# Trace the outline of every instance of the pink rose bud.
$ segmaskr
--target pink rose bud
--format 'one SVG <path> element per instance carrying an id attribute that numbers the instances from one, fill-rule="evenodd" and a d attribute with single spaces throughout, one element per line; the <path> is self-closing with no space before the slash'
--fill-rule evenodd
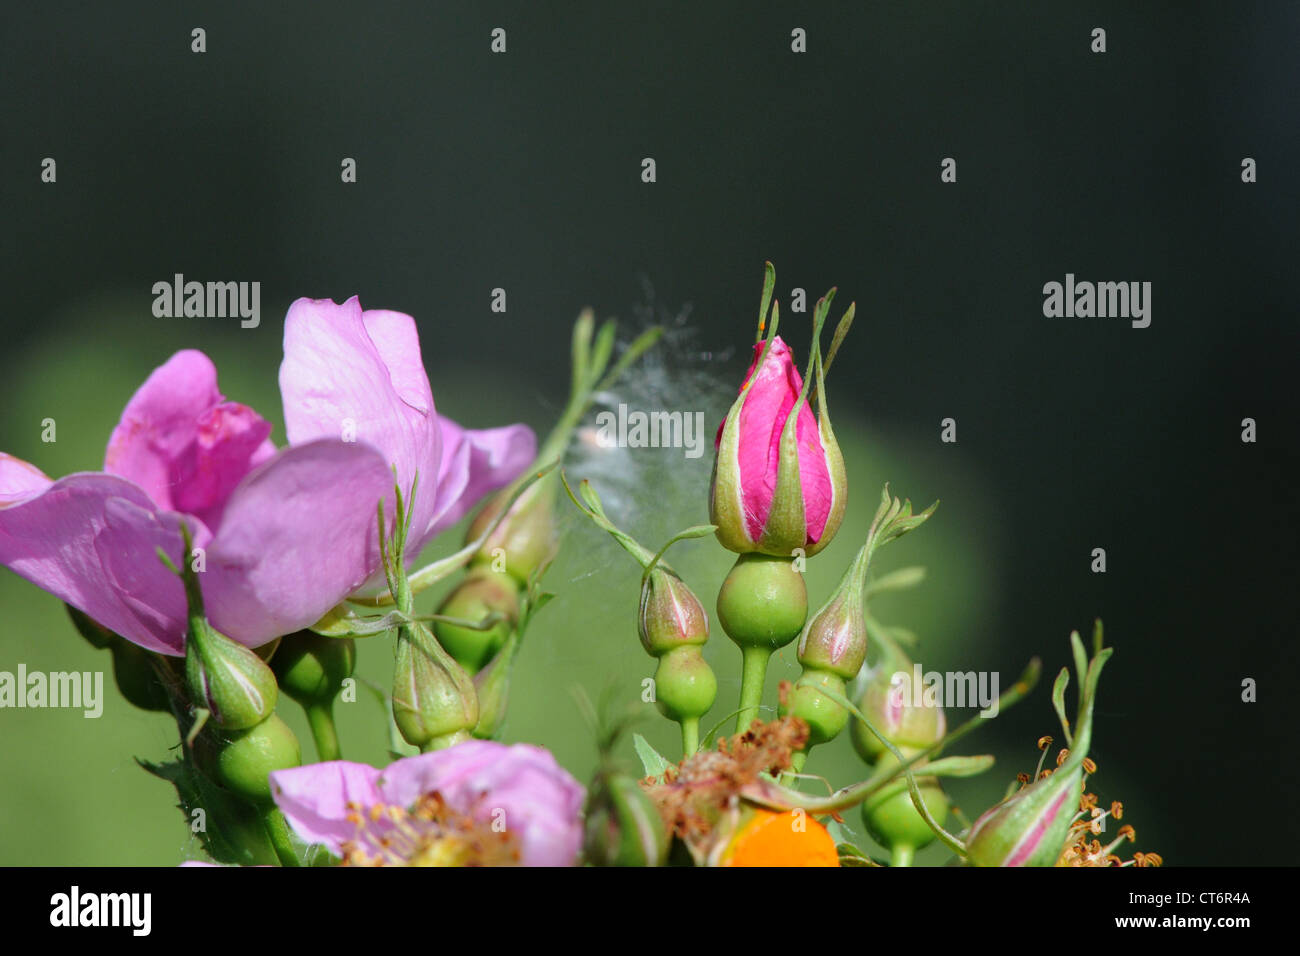
<path id="1" fill-rule="evenodd" d="M 1050 866 L 1056 863 L 1069 842 L 1070 827 L 1079 805 L 1087 768 L 1085 761 L 1091 741 L 1094 701 L 1100 673 L 1113 650 L 1102 647 L 1102 633 L 1099 621 L 1096 629 L 1093 657 L 1088 661 L 1077 631 L 1070 636 L 1080 685 L 1079 706 L 1073 736 L 1070 732 L 1061 706 L 1069 672 L 1063 669 L 1057 680 L 1052 696 L 1070 747 L 1067 758 L 1058 769 L 1047 773 L 980 815 L 971 826 L 967 841 L 967 859 L 976 866 Z"/>
<path id="2" fill-rule="evenodd" d="M 719 430 L 710 502 L 711 521 L 718 526 L 717 536 L 723 546 L 735 552 L 789 556 L 796 548 L 811 556 L 828 545 L 841 523 L 846 503 L 847 479 L 843 458 L 832 431 L 825 399 L 824 372 L 819 336 L 835 290 L 819 301 L 815 311 L 812 353 L 805 378 L 800 376 L 787 343 L 775 334 L 780 312 L 773 307 L 772 327 L 766 339 L 754 345 L 754 358 L 737 398 Z M 762 329 L 774 278 L 770 265 L 759 324 Z M 815 380 L 817 409 L 815 414 L 808 391 Z M 852 318 L 852 307 L 841 322 L 841 331 Z"/>
<path id="3" fill-rule="evenodd" d="M 1083 772 L 1080 764 L 1066 767 L 1026 787 L 981 815 L 972 826 L 968 841 L 969 861 L 980 866 L 1052 866 L 1065 847 L 1067 834 L 1082 793 Z"/>

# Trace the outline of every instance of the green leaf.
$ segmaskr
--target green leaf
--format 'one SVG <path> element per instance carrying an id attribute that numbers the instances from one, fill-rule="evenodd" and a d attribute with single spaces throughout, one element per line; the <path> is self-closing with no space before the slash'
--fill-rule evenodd
<path id="1" fill-rule="evenodd" d="M 584 309 L 575 323 L 573 328 L 571 344 L 571 357 L 572 375 L 571 398 L 576 399 L 581 396 L 588 382 L 589 360 L 595 321 L 594 313 L 589 309 Z"/>
<path id="2" fill-rule="evenodd" d="M 603 391 L 611 387 L 628 367 L 657 343 L 664 333 L 663 327 L 655 326 L 645 330 L 630 344 L 604 378 L 599 382 L 595 391 Z"/>
<path id="3" fill-rule="evenodd" d="M 662 561 L 663 556 L 672 545 L 680 541 L 703 537 L 713 534 L 717 529 L 717 525 L 709 524 L 693 526 L 677 533 L 664 544 L 653 556 L 649 563 L 644 565 L 644 570 L 641 581 L 643 587 L 655 567 L 662 564 L 665 569 L 672 572 L 672 568 Z"/>
<path id="4" fill-rule="evenodd" d="M 886 863 L 875 860 L 853 845 L 845 843 L 836 846 L 839 859 L 839 865 L 844 868 L 855 867 L 885 867 Z"/>
<path id="5" fill-rule="evenodd" d="M 925 568 L 920 566 L 910 566 L 887 573 L 869 583 L 865 589 L 868 596 L 886 591 L 901 590 L 918 586 L 924 579 L 927 573 Z"/>
<path id="6" fill-rule="evenodd" d="M 1063 667 L 1054 684 L 1051 695 L 1051 699 L 1062 728 L 1067 746 L 1072 745 L 1072 736 L 1069 722 L 1065 710 L 1064 694 L 1069 682 L 1069 672 L 1068 668 Z"/>
<path id="7" fill-rule="evenodd" d="M 666 770 L 674 765 L 655 750 L 641 734 L 633 734 L 634 747 L 642 763 L 646 775 L 661 781 Z"/>
<path id="8" fill-rule="evenodd" d="M 764 266 L 764 278 L 760 306 L 757 341 L 762 341 L 767 324 L 769 309 L 773 296 L 775 285 L 775 270 L 773 265 L 769 260 Z"/>
<path id="9" fill-rule="evenodd" d="M 854 301 L 850 306 L 836 327 L 830 346 L 823 364 L 822 374 L 823 378 L 828 375 L 834 359 L 851 326 L 855 314 L 856 306 Z"/>
<path id="10" fill-rule="evenodd" d="M 445 622 L 464 629 L 486 631 L 495 626 L 504 617 L 499 613 L 491 613 L 477 620 L 439 614 L 407 615 L 399 611 L 393 611 L 383 615 L 360 615 L 340 604 L 308 629 L 322 636 L 336 638 L 362 638 L 389 633 L 395 629 L 414 622 Z"/>
<path id="11" fill-rule="evenodd" d="M 1085 678 L 1089 665 L 1078 631 L 1073 631 L 1070 636 L 1071 646 L 1076 671 L 1080 681 L 1079 700 L 1080 710 L 1083 706 L 1086 682 Z"/>
<path id="12" fill-rule="evenodd" d="M 954 756 L 942 758 L 915 768 L 919 776 L 927 776 L 961 778 L 975 776 L 988 770 L 994 765 L 995 759 L 992 755 L 973 755 L 969 756 Z"/>
<path id="13" fill-rule="evenodd" d="M 593 514 L 602 518 L 606 518 L 606 514 L 602 504 L 594 488 L 591 484 L 589 480 L 585 479 L 579 484 L 579 492 L 582 499 Z"/>
<path id="14" fill-rule="evenodd" d="M 256 809 L 250 805 L 231 797 L 228 793 L 209 781 L 186 761 L 178 759 L 164 764 L 157 764 L 137 759 L 137 763 L 149 773 L 172 784 L 175 788 L 179 799 L 178 807 L 183 813 L 186 827 L 198 837 L 204 849 L 215 862 L 242 865 L 276 864 L 278 860 Z M 204 826 L 196 831 L 195 823 L 201 819 Z"/>
<path id="15" fill-rule="evenodd" d="M 587 380 L 588 388 L 594 388 L 605 371 L 612 353 L 616 332 L 616 323 L 612 318 L 604 322 L 597 333 L 592 351 L 588 358 Z"/>
<path id="16" fill-rule="evenodd" d="M 837 846 L 848 846 L 854 849 L 853 842 L 857 838 L 857 834 L 843 822 L 832 819 L 825 824 L 828 832 Z"/>

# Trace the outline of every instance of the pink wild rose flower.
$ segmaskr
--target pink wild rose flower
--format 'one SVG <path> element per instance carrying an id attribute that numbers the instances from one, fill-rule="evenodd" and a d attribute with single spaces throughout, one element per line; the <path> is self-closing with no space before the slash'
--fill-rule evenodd
<path id="1" fill-rule="evenodd" d="M 511 481 L 533 458 L 535 439 L 524 425 L 473 432 L 437 415 L 421 359 L 414 319 L 395 312 L 363 312 L 355 298 L 340 306 L 328 301 L 297 300 L 286 318 L 285 357 L 280 376 L 290 447 L 277 450 L 269 438 L 271 425 L 249 407 L 226 400 L 218 390 L 216 369 L 206 354 L 188 349 L 177 353 L 152 373 L 129 402 L 109 440 L 103 471 L 79 472 L 54 481 L 28 463 L 0 452 L 0 563 L 93 618 L 102 626 L 151 651 L 183 656 L 187 609 L 183 586 L 158 558 L 157 549 L 182 562 L 181 521 L 187 524 L 203 558 L 202 584 L 208 616 L 216 629 L 251 647 L 310 625 L 342 600 L 375 581 L 379 564 L 375 506 L 384 497 L 391 517 L 394 473 L 407 489 L 417 470 L 421 478 L 411 538 L 412 554 L 469 510 L 481 496 Z"/>

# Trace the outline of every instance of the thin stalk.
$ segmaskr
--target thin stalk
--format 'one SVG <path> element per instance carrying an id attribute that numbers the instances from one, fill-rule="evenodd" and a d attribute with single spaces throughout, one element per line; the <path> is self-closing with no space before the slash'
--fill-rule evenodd
<path id="1" fill-rule="evenodd" d="M 263 816 L 264 825 L 269 839 L 275 851 L 280 864 L 285 867 L 300 867 L 301 863 L 293 846 L 289 826 L 282 812 L 276 807 L 272 807 Z"/>
<path id="2" fill-rule="evenodd" d="M 683 746 L 683 758 L 688 758 L 696 753 L 699 748 L 699 716 L 684 718 L 681 722 L 681 727 Z"/>
<path id="3" fill-rule="evenodd" d="M 911 866 L 914 856 L 914 848 L 904 844 L 894 846 L 891 850 L 890 866 L 905 867 Z"/>
<path id="4" fill-rule="evenodd" d="M 747 646 L 743 648 L 742 679 L 737 727 L 737 733 L 744 733 L 757 717 L 764 689 L 766 673 L 772 650 L 766 647 Z"/>
<path id="5" fill-rule="evenodd" d="M 335 761 L 341 759 L 341 751 L 332 710 L 332 701 L 331 703 L 306 705 L 304 708 L 319 757 L 321 762 Z"/>

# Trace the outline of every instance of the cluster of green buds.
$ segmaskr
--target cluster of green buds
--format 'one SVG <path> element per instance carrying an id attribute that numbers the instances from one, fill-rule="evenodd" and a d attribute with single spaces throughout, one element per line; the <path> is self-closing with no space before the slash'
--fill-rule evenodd
<path id="1" fill-rule="evenodd" d="M 413 617 L 413 591 L 405 567 L 405 548 L 411 517 L 399 487 L 395 490 L 396 512 L 391 535 L 387 534 L 382 499 L 378 505 L 380 546 L 385 576 L 396 608 L 394 617 L 396 636 L 392 713 L 397 729 L 408 743 L 426 752 L 445 748 L 470 738 L 479 718 L 477 693 L 470 675 L 443 647 L 426 623 Z M 409 494 L 412 501 L 418 489 L 418 477 Z"/>
<path id="2" fill-rule="evenodd" d="M 913 515 L 911 503 L 891 496 L 887 484 L 882 493 L 882 499 L 866 539 L 832 595 L 804 628 L 798 644 L 798 658 L 803 671 L 782 702 L 780 714 L 800 717 L 809 725 L 810 735 L 804 752 L 796 756 L 796 769 L 800 769 L 808 748 L 834 739 L 849 722 L 849 711 L 836 700 L 846 695 L 848 682 L 856 680 L 866 660 L 868 645 L 867 599 L 869 586 L 868 575 L 874 555 L 880 548 L 924 523 L 939 505 L 937 501 L 923 512 Z"/>
<path id="3" fill-rule="evenodd" d="M 868 679 L 859 704 L 859 711 L 871 721 L 871 727 L 859 719 L 852 722 L 851 737 L 855 749 L 877 777 L 895 775 L 901 763 L 898 755 L 909 759 L 939 743 L 946 734 L 946 719 L 942 707 L 926 701 L 920 688 L 910 687 L 912 665 L 906 654 L 895 644 L 886 644 L 881 659 Z M 862 804 L 862 820 L 869 835 L 890 852 L 893 865 L 908 865 L 916 852 L 934 841 L 936 833 L 917 808 L 904 779 L 896 779 Z M 948 814 L 949 801 L 937 777 L 924 775 L 924 759 L 916 768 L 918 790 L 933 820 L 942 826 Z"/>
<path id="4" fill-rule="evenodd" d="M 529 617 L 551 598 L 538 585 L 558 546 L 555 506 L 559 485 L 557 465 L 597 393 L 611 386 L 627 367 L 656 342 L 663 330 L 655 327 L 638 336 L 614 362 L 616 325 L 611 319 L 597 330 L 593 314 L 586 310 L 575 324 L 572 341 L 573 367 L 570 401 L 530 467 L 508 486 L 490 497 L 470 522 L 462 549 L 408 575 L 403 547 L 409 530 L 408 504 L 416 493 L 414 484 L 404 501 L 399 488 L 396 493 L 397 513 L 390 536 L 380 503 L 379 531 L 388 591 L 369 599 L 353 599 L 352 603 L 393 610 L 377 616 L 365 616 L 342 604 L 312 626 L 311 631 L 331 640 L 396 633 L 392 708 L 395 727 L 407 743 L 426 751 L 448 747 L 470 736 L 491 740 L 501 734 L 508 704 L 510 677 Z M 464 569 L 464 576 L 442 600 L 434 614 L 416 616 L 413 611 L 414 596 Z"/>
<path id="5" fill-rule="evenodd" d="M 268 774 L 301 764 L 301 750 L 295 734 L 275 712 L 278 696 L 277 678 L 261 655 L 215 630 L 207 621 L 198 575 L 190 556 L 194 550 L 189 528 L 181 525 L 186 555 L 180 571 L 161 550 L 160 557 L 182 577 L 187 600 L 187 625 L 184 675 L 193 718 L 186 739 L 193 749 L 199 769 L 237 797 L 267 809 L 273 806 Z"/>
<path id="6" fill-rule="evenodd" d="M 501 730 L 508 698 L 509 675 L 521 642 L 524 617 L 540 608 L 537 583 L 559 548 L 555 510 L 560 484 L 555 466 L 562 460 L 573 435 L 598 393 L 610 387 L 628 367 L 658 340 L 663 330 L 653 327 L 637 337 L 614 362 L 616 323 L 609 319 L 597 329 L 594 314 L 586 309 L 574 325 L 571 347 L 572 365 L 570 397 L 563 414 L 522 477 L 489 498 L 469 524 L 466 534 L 467 572 L 443 600 L 432 618 L 432 635 L 464 671 L 473 676 L 480 698 L 479 720 L 473 735 L 490 739 Z"/>
<path id="7" fill-rule="evenodd" d="M 975 866 L 1036 866 L 1081 865 L 1074 829 L 1086 830 L 1086 802 L 1080 802 L 1088 774 L 1096 769 L 1089 757 L 1096 692 L 1101 672 L 1113 649 L 1104 647 L 1101 622 L 1096 622 L 1092 653 L 1089 657 L 1077 632 L 1070 635 L 1071 647 L 1080 688 L 1074 723 L 1065 716 L 1064 695 L 1070 679 L 1068 667 L 1061 670 L 1052 690 L 1052 702 L 1068 745 L 1054 769 L 1044 769 L 1042 758 L 1033 777 L 1022 775 L 1002 801 L 983 813 L 958 837 L 942 828 L 951 807 L 938 778 L 967 777 L 986 771 L 993 763 L 991 755 L 936 757 L 940 751 L 976 728 L 984 719 L 977 715 L 947 734 L 942 711 L 924 699 L 908 701 L 903 681 L 893 679 L 908 660 L 892 637 L 880 631 L 889 652 L 870 678 L 860 706 L 839 698 L 861 726 L 853 738 L 862 757 L 875 765 L 869 779 L 825 798 L 808 798 L 769 785 L 763 796 L 766 805 L 802 806 L 809 812 L 838 812 L 861 802 L 864 822 L 869 835 L 889 850 L 892 865 L 909 865 L 916 851 L 938 838 L 961 860 Z M 1040 665 L 1035 657 L 1012 688 L 998 698 L 999 711 L 1024 698 L 1037 682 Z M 1089 852 L 1090 865 L 1109 865 L 1119 861 L 1108 854 L 1123 839 L 1132 839 L 1131 827 L 1109 847 Z M 1142 862 L 1159 866 L 1160 856 L 1147 854 Z M 1044 760 L 1052 738 L 1039 740 Z"/>
<path id="8" fill-rule="evenodd" d="M 902 760 L 916 756 L 939 743 L 946 734 L 946 719 L 942 707 L 927 700 L 921 687 L 913 686 L 913 664 L 892 631 L 869 618 L 869 626 L 881 647 L 875 667 L 866 674 L 857 709 L 871 724 L 857 718 L 851 722 L 850 735 L 854 748 L 873 771 L 873 778 L 893 780 L 862 803 L 862 817 L 865 829 L 877 843 L 888 849 L 893 865 L 909 865 L 915 853 L 935 840 L 936 831 L 921 813 L 906 780 L 896 776 Z M 867 544 L 878 547 L 917 527 L 933 513 L 938 503 L 916 516 L 911 515 L 910 503 L 891 500 L 886 486 Z M 916 787 L 932 821 L 940 826 L 947 818 L 950 803 L 937 777 L 924 774 L 924 759 L 916 768 Z M 876 589 L 909 586 L 920 579 L 919 569 L 906 569 L 873 582 Z"/>
<path id="9" fill-rule="evenodd" d="M 688 756 L 699 748 L 699 720 L 713 706 L 717 691 L 717 679 L 701 652 L 708 639 L 709 623 L 705 608 L 679 575 L 663 559 L 666 550 L 678 541 L 707 536 L 716 530 L 714 525 L 693 526 L 673 536 L 657 553 L 648 549 L 610 521 L 598 496 L 588 480 L 581 482 L 577 495 L 562 476 L 564 487 L 575 504 L 596 525 L 609 533 L 643 567 L 637 625 L 642 647 L 659 662 L 654 676 L 655 702 L 660 712 L 681 725 L 684 753 Z"/>
<path id="10" fill-rule="evenodd" d="M 412 517 L 408 504 L 418 488 L 418 477 L 406 499 L 395 489 L 396 515 L 389 535 L 382 500 L 378 507 L 378 534 L 388 590 L 382 598 L 393 603 L 394 611 L 369 621 L 349 612 L 338 613 L 319 622 L 313 630 L 335 641 L 339 635 L 396 634 L 392 706 L 394 726 L 407 743 L 426 752 L 446 748 L 473 737 L 491 739 L 500 733 L 506 711 L 510 674 L 529 617 L 551 598 L 536 585 L 545 565 L 534 570 L 522 596 L 511 587 L 505 592 L 516 615 L 504 630 L 501 643 L 484 663 L 479 656 L 484 645 L 475 647 L 463 636 L 494 632 L 504 619 L 481 601 L 476 610 L 488 612 L 482 617 L 454 617 L 444 614 L 416 616 L 413 609 L 415 591 L 433 583 L 470 558 L 481 541 L 410 576 L 405 569 L 405 548 Z M 508 505 L 547 477 L 549 470 L 518 485 Z M 474 663 L 466 667 L 443 642 L 469 656 Z M 429 621 L 444 629 L 442 640 L 429 625 Z M 472 573 L 466 583 L 489 581 Z M 468 603 L 468 592 L 463 586 L 457 590 Z"/>
<path id="11" fill-rule="evenodd" d="M 1062 668 L 1053 687 L 1052 700 L 1069 748 L 1065 761 L 1056 769 L 1043 771 L 1041 761 L 1035 779 L 978 817 L 970 828 L 966 843 L 968 861 L 977 866 L 1055 866 L 1066 846 L 1070 827 L 1082 793 L 1091 741 L 1094 701 L 1102 669 L 1113 651 L 1103 646 L 1102 624 L 1098 621 L 1094 633 L 1092 657 L 1088 658 L 1078 632 L 1071 634 L 1071 648 L 1079 681 L 1078 704 L 1073 732 L 1064 711 L 1064 694 L 1069 681 L 1069 668 Z"/>
<path id="12" fill-rule="evenodd" d="M 810 747 L 833 740 L 846 727 L 849 717 L 848 712 L 823 692 L 828 689 L 840 695 L 847 694 L 847 683 L 855 679 L 865 661 L 868 641 L 865 617 L 865 579 L 872 548 L 868 545 L 860 549 L 832 596 L 807 624 L 797 646 L 797 657 L 803 671 L 781 703 L 778 714 L 798 716 L 808 724 L 810 731 L 806 749 L 794 758 L 799 765 Z"/>
<path id="13" fill-rule="evenodd" d="M 326 674 L 336 680 L 354 661 L 354 638 L 395 635 L 395 668 L 392 704 L 394 727 L 409 744 L 428 750 L 449 746 L 467 737 L 493 738 L 500 732 L 508 700 L 509 677 L 528 617 L 551 598 L 536 587 L 544 566 L 534 571 L 521 596 L 512 581 L 501 590 L 495 587 L 505 575 L 490 578 L 488 568 L 472 568 L 453 605 L 471 616 L 413 613 L 414 596 L 468 565 L 504 515 L 489 524 L 481 536 L 457 552 L 408 575 L 405 568 L 405 548 L 411 516 L 408 506 L 418 487 L 418 475 L 406 497 L 395 487 L 396 514 L 390 533 L 382 501 L 378 505 L 378 533 L 388 589 L 375 597 L 351 599 L 354 604 L 391 609 L 381 614 L 363 614 L 345 604 L 335 608 L 300 635 L 307 641 L 301 654 L 312 661 L 295 666 L 292 680 L 315 731 L 318 717 L 325 732 L 316 738 L 323 757 L 328 751 L 333 726 L 317 685 Z M 520 480 L 505 503 L 508 508 L 551 472 L 550 467 Z M 493 606 L 497 594 L 511 614 L 508 620 Z M 443 629 L 441 639 L 429 625 Z M 478 635 L 488 634 L 486 644 Z"/>
<path id="14" fill-rule="evenodd" d="M 340 759 L 341 753 L 333 714 L 334 704 L 345 684 L 353 676 L 356 660 L 355 640 L 351 638 L 333 638 L 302 630 L 281 639 L 270 661 L 281 692 L 298 703 L 304 709 L 321 761 Z"/>

